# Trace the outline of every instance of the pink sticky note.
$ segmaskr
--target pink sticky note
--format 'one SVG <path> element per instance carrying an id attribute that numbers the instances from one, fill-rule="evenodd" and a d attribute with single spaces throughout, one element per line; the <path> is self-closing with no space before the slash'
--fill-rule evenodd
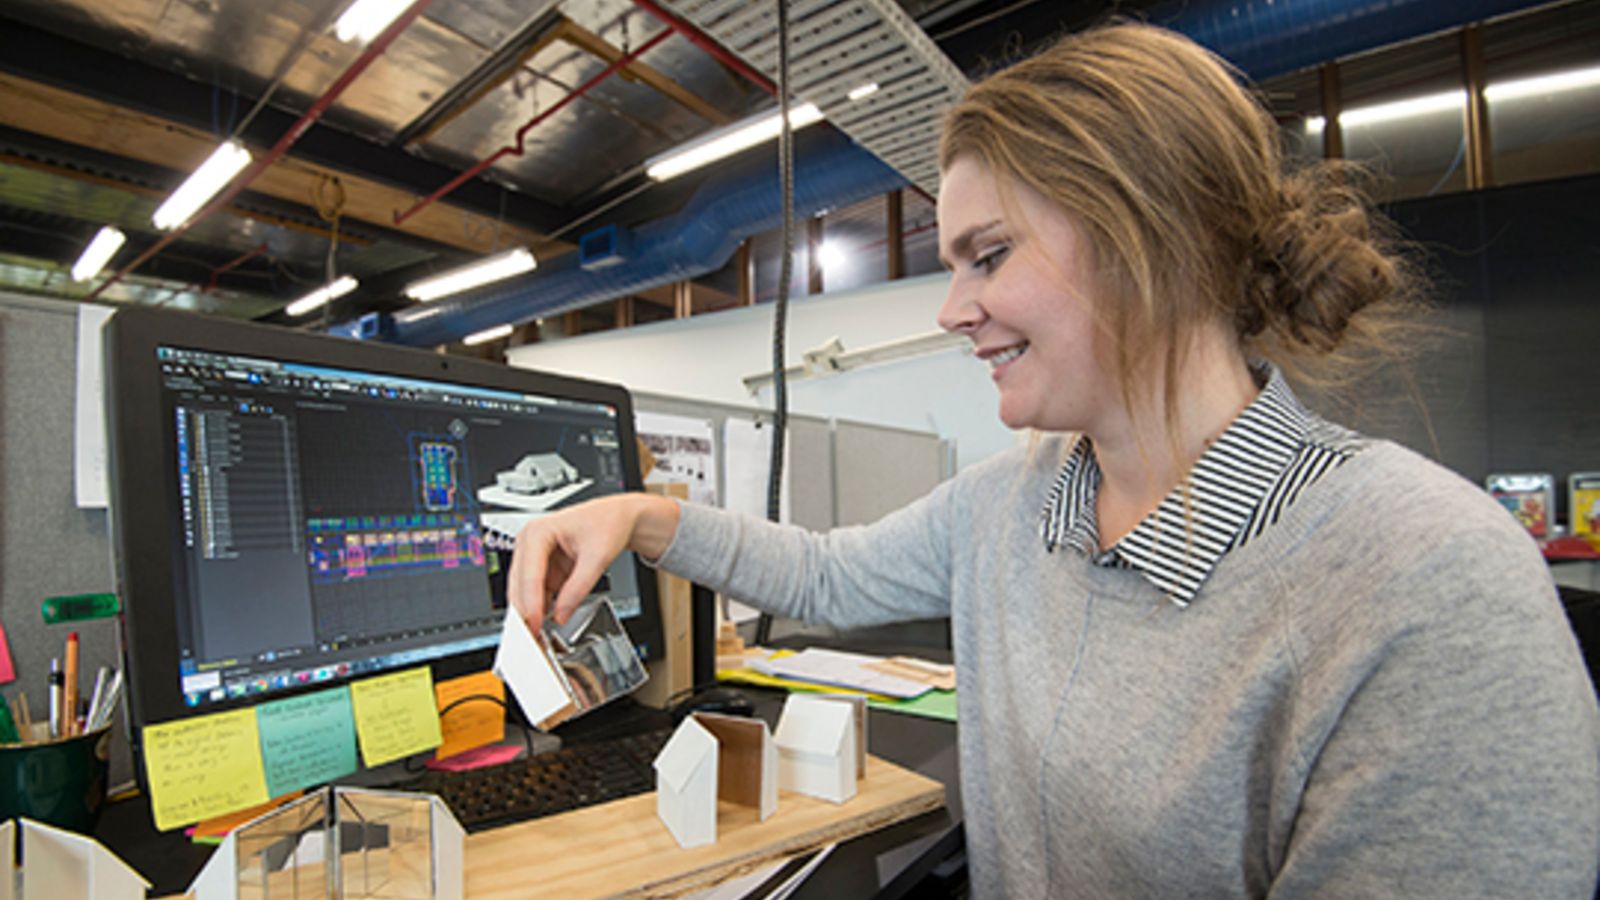
<path id="1" fill-rule="evenodd" d="M 461 771 L 495 765 L 511 761 L 523 752 L 523 748 L 513 744 L 501 744 L 479 747 L 439 760 L 431 760 L 426 763 L 427 768 L 442 771 Z"/>
<path id="2" fill-rule="evenodd" d="M 8 683 L 15 680 L 15 674 L 12 657 L 9 648 L 9 642 L 2 623 L 0 626 L 0 684 Z"/>

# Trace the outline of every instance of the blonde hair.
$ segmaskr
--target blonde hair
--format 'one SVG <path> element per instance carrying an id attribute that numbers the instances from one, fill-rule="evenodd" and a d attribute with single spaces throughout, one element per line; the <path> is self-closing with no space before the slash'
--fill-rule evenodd
<path id="1" fill-rule="evenodd" d="M 1190 337 L 1202 324 L 1230 322 L 1246 357 L 1270 360 L 1294 376 L 1328 387 L 1358 374 L 1362 363 L 1397 354 L 1407 343 L 1400 333 L 1414 317 L 1421 289 L 1400 243 L 1389 238 L 1349 168 L 1321 162 L 1287 174 L 1275 122 L 1223 61 L 1185 37 L 1153 26 L 1121 22 L 1069 36 L 1043 52 L 977 82 L 947 115 L 939 150 L 942 169 L 965 157 L 1033 189 L 1055 203 L 1075 221 L 1088 245 L 1101 287 L 1094 312 L 1112 347 L 1112 365 L 1128 407 L 1159 370 L 1168 426 L 1177 426 L 1177 383 Z"/>

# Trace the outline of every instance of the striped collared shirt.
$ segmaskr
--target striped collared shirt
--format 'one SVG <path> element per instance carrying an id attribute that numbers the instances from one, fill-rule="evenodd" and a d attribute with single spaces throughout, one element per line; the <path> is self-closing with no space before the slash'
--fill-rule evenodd
<path id="1" fill-rule="evenodd" d="M 1111 548 L 1100 552 L 1095 505 L 1101 474 L 1089 438 L 1080 436 L 1062 467 L 1043 510 L 1042 535 L 1048 552 L 1064 545 L 1089 556 L 1096 565 L 1132 568 L 1180 607 L 1187 606 L 1223 556 L 1267 530 L 1310 484 L 1354 455 L 1362 446 L 1361 438 L 1306 411 L 1276 368 L 1268 365 L 1257 370 L 1267 381 L 1257 397 L 1204 452 L 1190 472 L 1187 511 L 1182 486 L 1169 493 L 1154 511 Z"/>

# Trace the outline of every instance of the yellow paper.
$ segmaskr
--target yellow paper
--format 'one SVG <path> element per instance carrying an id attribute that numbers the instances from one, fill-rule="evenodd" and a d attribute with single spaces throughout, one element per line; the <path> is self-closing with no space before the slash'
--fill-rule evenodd
<path id="1" fill-rule="evenodd" d="M 504 684 L 491 672 L 487 671 L 448 680 L 434 685 L 443 741 L 436 752 L 436 758 L 443 759 L 474 748 L 503 740 L 505 727 Z M 474 695 L 488 695 L 502 701 L 498 703 L 485 699 L 465 700 L 447 712 L 446 708 L 452 703 Z"/>
<path id="2" fill-rule="evenodd" d="M 371 767 L 439 746 L 442 739 L 430 672 L 426 666 L 358 681 L 351 684 L 350 690 L 358 740 L 365 765 Z"/>
<path id="3" fill-rule="evenodd" d="M 254 708 L 249 708 L 144 727 L 142 740 L 153 815 L 158 829 L 166 830 L 268 801 Z"/>

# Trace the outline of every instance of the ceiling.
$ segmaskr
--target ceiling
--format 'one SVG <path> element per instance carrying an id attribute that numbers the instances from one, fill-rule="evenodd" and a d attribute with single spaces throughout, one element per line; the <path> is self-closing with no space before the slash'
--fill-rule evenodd
<path id="1" fill-rule="evenodd" d="M 433 0 L 384 48 L 340 42 L 331 27 L 349 0 L 6 0 L 0 17 L 0 286 L 43 295 L 160 304 L 287 324 L 283 306 L 338 274 L 359 277 L 362 286 L 312 318 L 323 324 L 406 307 L 399 288 L 411 281 L 504 248 L 527 246 L 542 260 L 570 251 L 578 237 L 606 224 L 636 226 L 676 212 L 708 177 L 706 170 L 657 185 L 644 174 L 645 161 L 702 134 L 775 106 L 760 72 L 720 57 L 666 24 L 656 0 Z M 838 128 L 928 192 L 936 111 L 964 80 L 1111 13 L 1139 14 L 1144 2 L 925 0 L 793 0 L 791 43 L 843 48 L 873 32 L 850 17 L 871 15 L 889 24 L 906 65 L 869 109 L 846 110 L 842 95 L 891 54 L 836 51 L 797 76 L 829 117 L 822 130 Z M 287 148 L 223 208 L 172 238 L 150 225 L 151 211 L 224 139 L 236 135 L 262 159 L 274 145 Z M 754 64 L 775 54 L 771 30 L 776 4 L 741 0 L 660 0 L 692 19 Z M 76 285 L 66 272 L 102 224 L 120 226 L 129 240 L 102 278 Z M 672 308 L 670 291 L 649 291 L 640 298 Z M 745 156 L 771 158 L 766 147 Z"/>
<path id="2" fill-rule="evenodd" d="M 581 233 L 611 222 L 635 225 L 680 207 L 705 175 L 654 185 L 643 173 L 643 162 L 705 132 L 775 106 L 769 90 L 667 27 L 651 3 L 628 0 L 435 0 L 329 104 L 320 118 L 221 211 L 147 254 L 165 236 L 150 224 L 151 211 L 224 139 L 235 135 L 261 157 L 364 55 L 361 44 L 339 42 L 330 28 L 348 0 L 7 0 L 0 16 L 0 182 L 0 283 L 12 290 L 58 296 L 162 304 L 235 316 L 288 322 L 281 308 L 337 273 L 359 277 L 362 288 L 333 304 L 323 321 L 403 307 L 403 284 L 494 251 L 523 244 L 542 259 L 568 249 Z M 1104 13 L 1107 3 L 1013 3 L 1001 16 L 974 0 L 901 0 L 902 17 L 939 37 L 957 78 L 1019 49 L 1018 33 L 1033 33 L 1042 14 L 1057 32 Z M 106 275 L 150 256 L 107 287 L 107 277 L 76 285 L 66 271 L 102 224 L 115 224 L 130 237 Z M 465 173 L 471 175 L 432 204 L 421 202 Z M 659 36 L 644 54 L 612 66 Z"/>

